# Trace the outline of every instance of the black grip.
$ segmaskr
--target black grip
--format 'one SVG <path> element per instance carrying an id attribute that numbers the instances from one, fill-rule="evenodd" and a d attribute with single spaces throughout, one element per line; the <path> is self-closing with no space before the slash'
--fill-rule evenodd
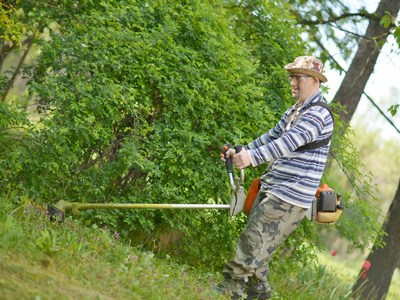
<path id="1" fill-rule="evenodd" d="M 224 158 L 226 159 L 226 162 L 225 162 L 228 173 L 233 173 L 233 166 L 231 157 L 226 157 L 227 150 L 228 151 L 231 147 L 232 146 L 228 143 L 221 147 L 220 151 L 224 154 Z"/>
<path id="2" fill-rule="evenodd" d="M 235 144 L 234 148 L 236 152 L 236 154 L 240 152 L 242 150 L 243 146 L 240 144 L 236 145 Z"/>

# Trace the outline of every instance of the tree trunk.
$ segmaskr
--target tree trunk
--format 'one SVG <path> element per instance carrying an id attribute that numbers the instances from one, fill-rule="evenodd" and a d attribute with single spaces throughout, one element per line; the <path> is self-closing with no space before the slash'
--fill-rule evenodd
<path id="1" fill-rule="evenodd" d="M 400 181 L 398 188 L 388 212 L 387 217 L 383 225 L 383 230 L 388 234 L 383 237 L 384 244 L 386 244 L 384 248 L 379 248 L 373 247 L 373 251 L 368 255 L 367 259 L 371 264 L 370 268 L 366 273 L 365 279 L 360 276 L 353 289 L 353 290 L 357 296 L 361 296 L 361 299 L 371 299 L 369 294 L 376 296 L 376 299 L 383 299 L 385 298 L 391 282 L 391 279 L 399 261 L 400 261 L 400 217 Z"/>
<path id="2" fill-rule="evenodd" d="M 339 112 L 341 119 L 346 122 L 350 121 L 356 109 L 371 73 L 372 73 L 381 49 L 389 34 L 390 27 L 386 28 L 378 23 L 380 22 L 370 19 L 368 27 L 365 36 L 359 43 L 357 52 L 332 102 L 336 103 L 340 102 L 341 104 L 346 106 L 347 114 L 343 112 Z M 391 15 L 396 16 L 400 8 L 400 1 L 396 0 L 381 0 L 376 11 L 377 16 L 380 20 L 385 14 L 385 12 L 389 12 Z"/>
<path id="3" fill-rule="evenodd" d="M 332 102 L 341 104 L 346 106 L 347 114 L 343 112 L 339 112 L 341 119 L 346 122 L 350 121 L 356 109 L 369 78 L 373 70 L 380 52 L 380 50 L 387 38 L 390 28 L 385 28 L 376 21 L 371 19 L 366 32 L 366 38 L 362 39 L 359 43 L 357 52 Z M 361 289 L 362 293 L 361 299 L 370 299 L 370 295 L 377 289 L 379 297 L 384 299 L 388 291 L 393 273 L 399 262 L 400 240 L 400 233 L 398 230 L 400 227 L 400 181 L 399 186 L 383 227 L 383 230 L 389 234 L 383 238 L 386 245 L 384 248 L 374 248 L 374 252 L 369 255 L 368 259 L 371 263 L 371 268 L 366 272 L 368 281 L 364 280 L 361 276 L 353 289 L 353 293 L 365 282 Z M 395 17 L 398 13 L 400 8 L 400 0 L 381 0 L 376 11 L 379 20 L 388 12 Z"/>

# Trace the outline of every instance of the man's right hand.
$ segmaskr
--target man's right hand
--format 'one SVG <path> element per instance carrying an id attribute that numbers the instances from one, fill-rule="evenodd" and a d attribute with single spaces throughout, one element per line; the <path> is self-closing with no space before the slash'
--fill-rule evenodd
<path id="1" fill-rule="evenodd" d="M 233 155 L 232 157 L 232 161 L 238 170 L 241 170 L 251 164 L 251 162 L 249 154 L 247 150 L 243 148 L 239 153 Z"/>
<path id="2" fill-rule="evenodd" d="M 221 153 L 221 159 L 225 164 L 226 162 L 225 156 L 226 155 L 226 157 L 232 157 L 232 161 L 233 165 L 235 165 L 238 170 L 244 169 L 246 167 L 251 164 L 250 158 L 248 152 L 244 149 L 238 153 L 237 154 L 234 148 L 230 148 L 226 153 L 226 154 Z"/>
<path id="3" fill-rule="evenodd" d="M 226 153 L 227 154 L 221 153 L 220 157 L 221 155 L 221 159 L 225 164 L 225 161 L 226 163 L 225 154 L 227 158 L 228 157 L 232 156 L 236 154 L 236 152 L 234 148 L 230 148 Z"/>

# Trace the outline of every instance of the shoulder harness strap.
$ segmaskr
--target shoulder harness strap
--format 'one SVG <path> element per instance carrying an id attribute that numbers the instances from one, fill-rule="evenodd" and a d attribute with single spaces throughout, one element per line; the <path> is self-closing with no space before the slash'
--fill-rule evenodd
<path id="1" fill-rule="evenodd" d="M 314 142 L 301 146 L 295 150 L 295 152 L 300 151 L 315 149 L 322 147 L 328 144 L 331 139 L 331 136 L 330 136 L 325 139 L 318 142 Z M 329 112 L 332 118 L 333 124 L 334 122 L 334 117 L 330 107 L 327 103 L 323 102 L 316 102 L 314 103 L 313 103 L 306 109 L 301 112 L 297 117 L 295 123 L 296 123 L 301 114 L 305 112 L 307 110 L 314 106 L 321 106 L 327 109 Z"/>

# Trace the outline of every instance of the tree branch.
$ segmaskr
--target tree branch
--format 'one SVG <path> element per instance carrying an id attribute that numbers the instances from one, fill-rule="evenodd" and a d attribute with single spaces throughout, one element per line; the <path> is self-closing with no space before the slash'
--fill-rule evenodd
<path id="1" fill-rule="evenodd" d="M 374 101 L 364 90 L 363 93 L 367 98 L 379 112 L 389 123 L 400 135 L 400 131 L 396 126 L 386 115 L 382 110 Z M 314 41 L 318 44 L 319 47 L 325 51 L 327 51 L 328 55 L 331 59 L 338 67 L 338 68 L 346 73 L 347 71 L 342 67 L 340 65 L 335 59 L 327 50 L 321 42 L 320 40 L 314 37 Z"/>
<path id="2" fill-rule="evenodd" d="M 28 45 L 28 46 L 20 60 L 18 65 L 9 82 L 6 87 L 6 89 L 3 96 L 1 101 L 4 102 L 8 93 L 13 85 L 14 81 L 17 76 L 22 65 L 28 53 L 31 48 L 33 43 L 33 39 L 31 39 Z"/>
<path id="3" fill-rule="evenodd" d="M 295 10 L 291 10 L 291 13 L 298 19 L 297 23 L 301 25 L 313 25 L 315 26 L 328 24 L 333 27 L 345 33 L 350 34 L 357 37 L 370 40 L 377 40 L 382 38 L 387 35 L 392 34 L 390 29 L 396 26 L 393 22 L 388 27 L 388 32 L 379 36 L 374 37 L 370 37 L 362 35 L 356 33 L 345 29 L 338 25 L 336 22 L 342 19 L 354 17 L 361 17 L 378 22 L 380 22 L 380 18 L 376 14 L 372 14 L 365 12 L 349 13 L 345 13 L 339 16 L 334 16 L 329 10 L 328 13 L 330 18 L 326 20 L 320 19 L 315 21 L 309 20 L 304 19 L 299 12 Z M 309 12 L 304 12 L 307 13 Z"/>
<path id="4" fill-rule="evenodd" d="M 1 48 L 0 55 L 0 71 L 2 70 L 2 66 L 8 54 L 10 54 L 14 49 L 19 48 L 21 48 L 17 45 L 10 46 L 10 44 L 9 43 L 4 41 L 5 40 L 0 40 L 1 41 L 3 41 L 3 47 Z M 30 43 L 33 38 L 35 37 L 35 35 L 31 35 L 22 41 L 21 44 L 23 46 Z M 20 49 L 23 50 L 25 49 Z"/>
<path id="5" fill-rule="evenodd" d="M 355 36 L 361 38 L 369 40 L 371 40 L 375 41 L 379 39 L 383 39 L 386 36 L 392 33 L 391 32 L 389 29 L 386 33 L 385 33 L 378 36 L 374 36 L 370 37 L 371 36 L 360 35 L 351 31 L 345 29 L 340 26 L 331 24 L 331 26 L 338 29 L 339 30 L 344 32 Z"/>
<path id="6" fill-rule="evenodd" d="M 379 22 L 380 22 L 380 19 L 374 14 L 372 14 L 359 12 L 357 13 L 345 13 L 339 16 L 334 17 L 331 15 L 329 19 L 325 20 L 320 19 L 315 21 L 303 19 L 298 21 L 298 24 L 305 25 L 317 25 L 330 24 L 330 23 L 338 21 L 342 19 L 353 17 L 363 17 L 367 19 L 372 20 Z"/>

